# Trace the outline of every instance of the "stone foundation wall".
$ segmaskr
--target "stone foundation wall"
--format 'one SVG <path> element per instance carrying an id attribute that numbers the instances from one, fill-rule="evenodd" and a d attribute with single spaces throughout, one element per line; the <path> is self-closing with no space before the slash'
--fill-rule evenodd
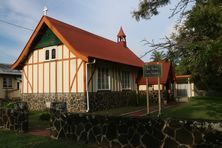
<path id="1" fill-rule="evenodd" d="M 22 100 L 27 102 L 28 104 L 29 110 L 43 110 L 47 109 L 46 107 L 46 103 L 49 102 L 66 102 L 67 104 L 67 108 L 69 112 L 85 112 L 86 110 L 86 101 L 84 93 L 56 93 L 51 93 L 49 94 L 45 93 L 43 94 L 23 94 L 22 96 Z"/>
<path id="2" fill-rule="evenodd" d="M 67 138 L 77 142 L 98 144 L 102 147 L 147 147 L 156 148 L 160 147 L 167 148 L 175 148 L 206 147 L 220 147 L 222 144 L 222 122 L 200 121 L 176 120 L 167 120 L 147 118 L 112 117 L 102 116 L 97 115 L 65 113 L 53 112 L 51 114 L 51 137 L 55 139 Z"/>
<path id="3" fill-rule="evenodd" d="M 22 100 L 27 102 L 30 110 L 45 110 L 46 108 L 46 103 L 49 102 L 66 102 L 68 111 L 71 112 L 85 112 L 86 110 L 86 98 L 84 94 L 85 93 L 63 93 L 65 94 L 60 93 L 56 94 L 51 93 L 49 94 L 23 94 L 22 96 Z M 136 105 L 136 102 L 137 96 L 135 91 L 123 91 L 119 92 L 105 91 L 100 91 L 102 92 L 89 93 L 90 110 L 89 111 L 91 112 L 101 110 L 105 110 L 118 107 L 132 105 Z"/>
<path id="4" fill-rule="evenodd" d="M 27 132 L 28 130 L 28 113 L 27 106 L 24 106 L 24 104 L 28 105 L 26 103 L 22 103 L 22 109 L 20 109 L 21 105 L 19 105 L 15 108 L 14 109 L 10 108 L 5 108 L 1 107 L 0 110 L 0 129 L 4 129 L 16 131 L 21 132 Z"/>
<path id="5" fill-rule="evenodd" d="M 135 91 L 123 91 L 119 92 L 107 91 L 98 91 L 100 92 L 93 93 L 89 93 L 90 107 L 90 112 L 101 110 L 107 110 L 113 108 L 114 108 L 131 105 L 137 105 L 136 98 L 137 100 L 137 96 Z"/>

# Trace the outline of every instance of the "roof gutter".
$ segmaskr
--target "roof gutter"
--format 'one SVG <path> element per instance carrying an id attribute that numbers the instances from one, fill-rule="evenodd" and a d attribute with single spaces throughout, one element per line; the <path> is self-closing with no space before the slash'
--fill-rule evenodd
<path id="1" fill-rule="evenodd" d="M 89 105 L 89 94 L 88 81 L 88 65 L 93 64 L 97 63 L 96 62 L 96 59 L 95 59 L 91 62 L 86 63 L 86 93 L 87 91 L 86 95 L 87 103 L 87 107 L 86 112 L 89 112 L 89 108 L 90 110 Z"/>

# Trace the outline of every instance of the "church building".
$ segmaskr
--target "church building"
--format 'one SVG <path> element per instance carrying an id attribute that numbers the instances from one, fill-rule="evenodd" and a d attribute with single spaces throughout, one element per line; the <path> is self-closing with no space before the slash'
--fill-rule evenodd
<path id="1" fill-rule="evenodd" d="M 32 110 L 44 110 L 53 101 L 63 101 L 67 103 L 68 110 L 72 112 L 84 112 L 107 109 L 119 106 L 128 105 L 130 96 L 137 90 L 137 85 L 136 81 L 140 74 L 144 63 L 127 47 L 126 36 L 122 28 L 120 30 L 117 36 L 117 41 L 115 42 L 83 30 L 55 19 L 47 16 L 43 16 L 34 31 L 17 60 L 15 62 L 11 67 L 14 69 L 22 70 L 22 99 L 28 102 L 29 108 Z"/>

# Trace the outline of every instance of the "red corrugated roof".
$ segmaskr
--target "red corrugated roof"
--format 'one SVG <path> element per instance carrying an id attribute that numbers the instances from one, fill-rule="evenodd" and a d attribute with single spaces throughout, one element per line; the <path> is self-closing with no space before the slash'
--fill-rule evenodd
<path id="1" fill-rule="evenodd" d="M 160 79 L 160 83 L 162 84 L 166 84 L 169 76 L 170 78 L 171 76 L 172 80 L 175 80 L 175 77 L 173 68 L 171 62 L 167 61 L 160 61 L 159 64 L 163 65 L 162 66 L 162 75 Z M 138 80 L 137 83 L 140 85 L 146 85 L 146 77 L 145 79 L 142 75 Z M 158 84 L 158 82 L 157 78 L 149 78 L 149 84 L 152 85 Z M 157 62 L 149 62 L 147 63 L 144 64 L 157 64 L 159 63 Z"/>
<path id="2" fill-rule="evenodd" d="M 85 60 L 91 57 L 105 60 L 123 64 L 139 67 L 143 66 L 144 62 L 141 60 L 128 48 L 123 47 L 122 45 L 94 34 L 91 33 L 70 25 L 49 17 L 47 16 L 43 16 L 43 17 L 36 28 L 34 32 L 28 42 L 32 42 L 37 33 L 36 32 L 40 29 L 44 22 L 45 23 L 65 45 L 72 49 L 71 51 L 72 51 L 77 54 L 83 59 Z M 20 66 L 23 60 L 24 63 L 24 57 L 22 56 L 27 56 L 28 51 L 24 51 L 26 50 L 30 50 L 29 48 L 31 43 L 27 43 L 27 44 L 22 53 L 19 57 L 17 61 L 13 64 L 12 68 L 16 68 Z"/>

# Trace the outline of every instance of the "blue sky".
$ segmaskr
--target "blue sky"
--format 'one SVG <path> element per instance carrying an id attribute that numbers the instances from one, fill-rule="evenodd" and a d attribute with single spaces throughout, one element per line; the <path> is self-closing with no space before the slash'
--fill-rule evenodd
<path id="1" fill-rule="evenodd" d="M 170 9 L 175 7 L 177 0 L 173 0 L 171 4 L 161 9 L 160 15 L 156 16 L 149 20 L 144 20 L 137 22 L 132 16 L 132 11 L 137 8 L 139 0 L 0 0 L 0 20 L 4 20 L 8 22 L 14 23 L 25 27 L 34 29 L 41 17 L 43 13 L 42 11 L 45 5 L 48 7 L 48 16 L 55 18 L 80 28 L 104 37 L 116 41 L 116 36 L 121 25 L 122 26 L 127 36 L 127 45 L 139 57 L 145 53 L 149 48 L 148 46 L 144 46 L 143 39 L 158 41 L 166 35 L 168 35 L 174 30 L 174 26 L 178 17 L 176 17 L 169 19 L 171 13 Z M 19 28 L 0 22 L 0 63 L 13 63 L 19 55 L 27 42 L 32 32 L 24 29 Z M 149 61 L 150 55 L 143 58 L 144 61 Z"/>

